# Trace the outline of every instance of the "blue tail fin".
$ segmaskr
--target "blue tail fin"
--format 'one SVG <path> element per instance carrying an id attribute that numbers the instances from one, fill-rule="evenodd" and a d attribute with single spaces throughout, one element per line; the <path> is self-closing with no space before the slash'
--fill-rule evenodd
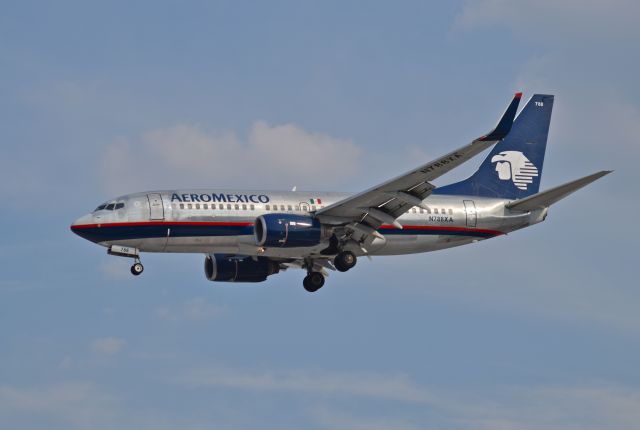
<path id="1" fill-rule="evenodd" d="M 553 105 L 554 96 L 536 94 L 531 98 L 515 120 L 509 134 L 497 144 L 475 173 L 469 178 L 463 181 L 434 189 L 433 194 L 460 195 L 517 199 L 529 196 L 538 192 L 540 183 L 549 128 Z"/>

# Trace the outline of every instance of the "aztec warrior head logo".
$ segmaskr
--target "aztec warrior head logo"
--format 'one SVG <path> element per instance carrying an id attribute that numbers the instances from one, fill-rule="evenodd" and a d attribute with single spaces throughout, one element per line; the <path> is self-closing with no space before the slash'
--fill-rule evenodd
<path id="1" fill-rule="evenodd" d="M 496 164 L 496 169 L 500 180 L 511 180 L 518 189 L 527 190 L 528 185 L 533 182 L 533 177 L 539 177 L 538 170 L 522 152 L 516 151 L 503 151 L 491 158 L 491 162 Z"/>

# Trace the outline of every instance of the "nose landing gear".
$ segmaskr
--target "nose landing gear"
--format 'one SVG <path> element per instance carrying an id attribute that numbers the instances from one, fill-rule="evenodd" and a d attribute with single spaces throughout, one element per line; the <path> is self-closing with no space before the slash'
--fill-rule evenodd
<path id="1" fill-rule="evenodd" d="M 138 259 L 131 267 L 131 273 L 135 276 L 139 276 L 144 271 L 144 267 L 140 262 Z"/>
<path id="2" fill-rule="evenodd" d="M 113 255 L 123 257 L 134 258 L 134 263 L 131 267 L 130 272 L 135 276 L 139 276 L 144 271 L 144 267 L 141 263 L 139 255 L 140 255 L 139 250 L 135 248 L 116 245 L 112 245 L 108 248 L 107 252 L 109 255 Z"/>

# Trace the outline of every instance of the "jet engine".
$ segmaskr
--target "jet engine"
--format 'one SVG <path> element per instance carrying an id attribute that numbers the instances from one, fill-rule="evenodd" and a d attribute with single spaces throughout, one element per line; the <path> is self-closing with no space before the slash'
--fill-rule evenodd
<path id="1" fill-rule="evenodd" d="M 279 272 L 279 264 L 267 258 L 261 257 L 254 258 L 247 256 L 242 256 L 226 254 L 213 254 L 206 256 L 204 266 L 206 278 L 211 281 L 228 282 L 264 282 L 268 276 Z"/>
<path id="2" fill-rule="evenodd" d="M 320 244 L 323 236 L 323 229 L 321 223 L 316 219 L 312 217 L 303 215 L 283 214 L 266 214 L 258 217 L 254 224 L 254 232 L 257 245 L 267 247 L 283 247 L 285 248 L 314 246 Z"/>

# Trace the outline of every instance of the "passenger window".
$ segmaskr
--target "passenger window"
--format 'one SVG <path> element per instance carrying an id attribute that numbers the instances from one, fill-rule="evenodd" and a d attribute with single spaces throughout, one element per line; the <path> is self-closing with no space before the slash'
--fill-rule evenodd
<path id="1" fill-rule="evenodd" d="M 231 204 L 227 204 L 227 210 L 231 210 L 232 209 L 232 205 Z"/>
<path id="2" fill-rule="evenodd" d="M 224 206 L 221 202 L 218 206 L 219 209 L 222 210 L 224 209 Z"/>
<path id="3" fill-rule="evenodd" d="M 434 210 L 434 214 L 438 214 L 438 210 L 436 207 Z"/>
<path id="4" fill-rule="evenodd" d="M 296 205 L 295 208 L 296 211 L 300 211 L 301 209 L 299 205 Z"/>
<path id="5" fill-rule="evenodd" d="M 180 203 L 179 207 L 180 205 L 180 209 L 184 209 L 184 204 L 182 203 Z"/>
<path id="6" fill-rule="evenodd" d="M 446 210 L 445 209 L 441 209 L 441 214 L 444 215 L 446 214 Z"/>
<path id="7" fill-rule="evenodd" d="M 198 203 L 195 205 L 196 209 L 200 209 L 200 204 Z"/>
<path id="8" fill-rule="evenodd" d="M 415 207 L 413 208 L 412 209 L 412 213 L 415 213 L 413 214 L 417 213 L 417 209 Z"/>
<path id="9" fill-rule="evenodd" d="M 288 205 L 288 211 L 292 211 L 293 210 L 292 205 Z"/>
<path id="10" fill-rule="evenodd" d="M 235 210 L 239 210 L 240 207 L 239 204 L 235 204 Z"/>
<path id="11" fill-rule="evenodd" d="M 208 204 L 206 203 L 204 204 L 203 205 L 203 209 L 206 209 L 204 210 L 208 209 Z"/>
<path id="12" fill-rule="evenodd" d="M 188 209 L 192 209 L 193 207 L 193 206 L 190 202 L 188 205 Z"/>
<path id="13" fill-rule="evenodd" d="M 424 214 L 424 209 L 422 208 L 419 209 L 420 213 L 420 214 Z"/>
<path id="14" fill-rule="evenodd" d="M 312 211 L 316 211 L 316 206 L 314 205 L 312 205 L 311 208 Z"/>
<path id="15" fill-rule="evenodd" d="M 255 210 L 255 207 L 252 203 L 250 206 L 250 210 L 253 210 L 251 211 Z"/>
<path id="16" fill-rule="evenodd" d="M 265 207 L 265 210 L 268 210 L 266 211 L 270 210 L 270 205 L 267 204 Z"/>
<path id="17" fill-rule="evenodd" d="M 243 204 L 242 207 L 243 210 L 247 210 L 247 205 L 245 204 Z"/>
<path id="18" fill-rule="evenodd" d="M 281 211 L 285 211 L 285 206 L 284 205 L 280 205 L 280 209 Z"/>

